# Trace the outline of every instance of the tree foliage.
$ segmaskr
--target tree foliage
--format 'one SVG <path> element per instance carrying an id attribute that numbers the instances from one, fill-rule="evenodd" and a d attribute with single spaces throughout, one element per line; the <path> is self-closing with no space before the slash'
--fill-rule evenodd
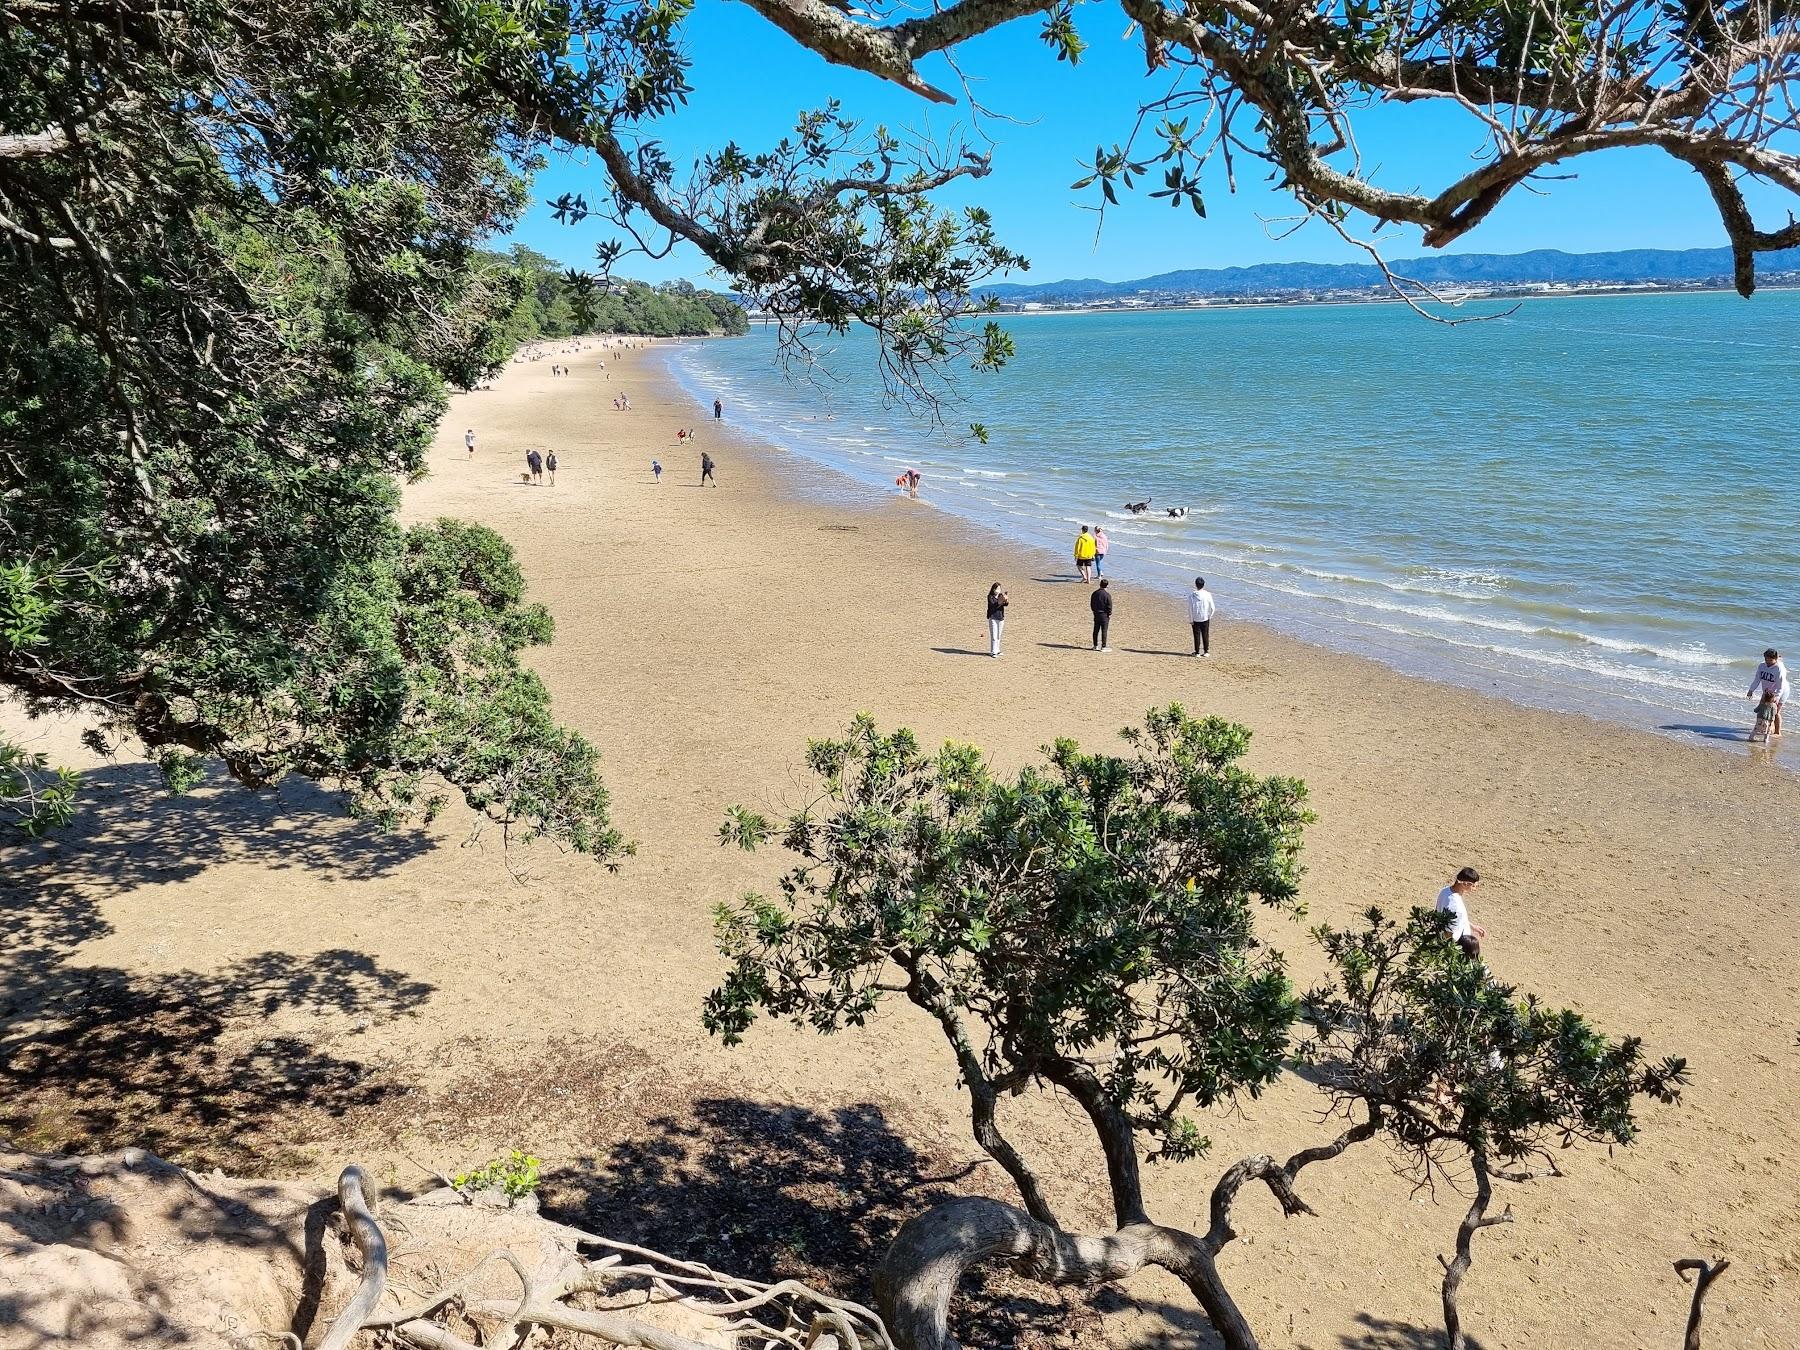
<path id="1" fill-rule="evenodd" d="M 405 5 L 366 0 L 167 6 L 126 0 L 105 6 L 12 5 L 0 34 L 0 526 L 10 622 L 0 636 L 0 679 L 35 711 L 82 710 L 97 718 L 99 746 L 130 738 L 159 756 L 172 787 L 194 782 L 208 756 L 251 785 L 294 771 L 351 788 L 356 806 L 387 819 L 440 804 L 442 781 L 491 814 L 607 858 L 620 851 L 590 745 L 555 725 L 519 651 L 550 636 L 548 615 L 527 603 L 512 555 L 492 532 L 445 522 L 402 528 L 396 520 L 399 481 L 420 474 L 450 383 L 467 385 L 504 357 L 520 279 L 478 262 L 474 242 L 514 218 L 525 192 L 507 157 L 530 164 L 533 136 L 498 95 Z"/>
<path id="2" fill-rule="evenodd" d="M 589 272 L 563 268 L 544 255 L 518 244 L 507 253 L 485 255 L 491 266 L 516 272 L 522 285 L 520 296 L 506 321 L 507 338 L 519 343 L 591 333 L 630 334 L 664 337 L 683 336 L 740 335 L 748 331 L 748 319 L 743 307 L 729 296 L 697 288 L 681 280 L 654 287 L 642 282 L 610 279 L 604 284 Z"/>
<path id="3" fill-rule="evenodd" d="M 860 716 L 843 738 L 813 742 L 807 756 L 819 793 L 780 827 L 756 812 L 732 808 L 720 838 L 751 849 L 776 838 L 794 859 L 773 896 L 751 894 L 717 913 L 718 942 L 730 968 L 703 1008 L 706 1027 L 733 1043 L 765 1012 L 828 1033 L 863 1024 L 887 999 L 903 998 L 939 1025 L 970 1101 L 973 1137 L 1016 1184 L 1023 1210 L 977 1196 L 953 1201 L 907 1223 L 876 1280 L 887 1318 L 904 1350 L 937 1350 L 947 1343 L 944 1272 L 1004 1253 L 1049 1280 L 1099 1283 L 1154 1263 L 1182 1278 L 1232 1350 L 1257 1343 L 1217 1267 L 1241 1188 L 1260 1181 L 1289 1216 L 1312 1212 L 1296 1190 L 1300 1171 L 1368 1141 L 1385 1140 L 1422 1182 L 1473 1175 L 1485 1197 L 1490 1178 L 1581 1140 L 1629 1144 L 1644 1099 L 1673 1100 L 1686 1072 L 1681 1060 L 1648 1063 L 1639 1040 L 1610 1040 L 1571 1011 L 1549 1009 L 1503 985 L 1446 939 L 1441 915 L 1397 925 L 1373 911 L 1353 930 L 1318 929 L 1331 977 L 1303 999 L 1291 990 L 1282 956 L 1258 936 L 1258 922 L 1299 915 L 1300 835 L 1310 816 L 1301 782 L 1244 769 L 1245 728 L 1168 706 L 1123 732 L 1131 754 L 1093 754 L 1057 741 L 1043 762 L 1001 779 L 972 747 L 951 745 L 929 756 L 908 731 L 885 734 Z M 1261 1092 L 1290 1065 L 1307 1063 L 1339 1133 L 1283 1162 L 1260 1154 L 1231 1163 L 1214 1186 L 1207 1230 L 1195 1233 L 1150 1219 L 1140 1164 L 1192 1160 L 1208 1150 L 1200 1113 Z M 1105 1156 L 1116 1229 L 1098 1237 L 1067 1232 L 1048 1202 L 1040 1172 L 1002 1129 L 1001 1100 L 1034 1084 L 1071 1098 L 1088 1118 Z"/>

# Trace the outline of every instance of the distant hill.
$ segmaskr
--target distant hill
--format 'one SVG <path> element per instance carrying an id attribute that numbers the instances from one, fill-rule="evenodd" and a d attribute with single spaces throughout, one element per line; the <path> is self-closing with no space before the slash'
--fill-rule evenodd
<path id="1" fill-rule="evenodd" d="M 1435 285 L 1498 287 L 1551 283 L 1692 284 L 1731 277 L 1731 250 L 1722 248 L 1673 250 L 1646 249 L 1580 254 L 1545 249 L 1518 254 L 1445 254 L 1391 261 L 1395 273 Z M 1043 283 L 1003 283 L 980 288 L 1007 303 L 1077 304 L 1147 295 L 1167 298 L 1273 296 L 1380 288 L 1386 283 L 1375 265 L 1297 262 L 1214 269 L 1185 269 L 1123 282 L 1074 279 Z M 1800 270 L 1800 248 L 1759 256 L 1759 275 Z"/>

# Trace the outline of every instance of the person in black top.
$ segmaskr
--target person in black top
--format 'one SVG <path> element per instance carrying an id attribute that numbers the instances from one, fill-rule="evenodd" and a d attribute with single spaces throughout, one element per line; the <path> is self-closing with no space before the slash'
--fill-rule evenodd
<path id="1" fill-rule="evenodd" d="M 543 462 L 541 453 L 534 448 L 529 450 L 526 457 L 530 479 L 533 484 L 541 484 L 542 478 Z"/>
<path id="2" fill-rule="evenodd" d="M 987 596 L 986 613 L 990 638 L 990 656 L 997 659 L 1001 654 L 1001 641 L 1006 609 L 1009 603 L 1009 598 L 997 580 L 991 586 Z"/>
<path id="3" fill-rule="evenodd" d="M 714 475 L 714 462 L 711 458 L 709 453 L 703 452 L 701 460 L 701 486 L 709 484 L 716 486 L 716 479 Z"/>
<path id="4" fill-rule="evenodd" d="M 1090 605 L 1093 615 L 1092 645 L 1094 650 L 1102 652 L 1111 652 L 1108 643 L 1109 627 L 1113 609 L 1108 580 L 1102 577 L 1097 588 L 1090 596 Z"/>
<path id="5" fill-rule="evenodd" d="M 721 420 L 722 416 L 722 402 L 715 398 L 713 409 L 715 421 Z"/>

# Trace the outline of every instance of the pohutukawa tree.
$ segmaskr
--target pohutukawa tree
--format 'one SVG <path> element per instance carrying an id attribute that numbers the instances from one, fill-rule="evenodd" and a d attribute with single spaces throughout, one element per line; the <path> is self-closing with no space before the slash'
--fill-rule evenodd
<path id="1" fill-rule="evenodd" d="M 508 824 L 608 859 L 621 851 L 592 747 L 549 717 L 545 688 L 518 655 L 552 633 L 503 540 L 487 529 L 447 521 L 402 528 L 395 517 L 400 481 L 420 474 L 450 383 L 469 384 L 507 354 L 502 327 L 520 293 L 518 277 L 475 258 L 473 244 L 511 219 L 526 198 L 505 156 L 529 158 L 531 137 L 511 107 L 405 4 L 344 0 L 190 4 L 124 0 L 69 5 L 19 0 L 0 19 L 0 683 L 35 711 L 84 711 L 100 747 L 132 741 L 157 756 L 172 787 L 192 783 L 211 759 L 251 786 L 295 772 L 347 788 L 354 808 L 387 821 L 435 810 L 450 790 Z M 0 748 L 0 811 L 35 829 L 68 817 L 70 784 L 39 760 Z"/>
<path id="2" fill-rule="evenodd" d="M 1247 729 L 1170 706 L 1124 732 L 1130 755 L 1092 754 L 1058 741 L 1044 763 L 1002 780 L 970 746 L 925 754 L 908 731 L 884 735 L 864 716 L 843 737 L 809 746 L 818 795 L 779 829 L 761 814 L 734 807 L 721 838 L 750 848 L 776 837 L 796 859 L 773 897 L 751 895 L 718 913 L 719 944 L 732 966 L 704 1007 L 707 1028 L 735 1043 L 763 1012 L 827 1033 L 862 1024 L 887 1000 L 904 999 L 939 1026 L 969 1100 L 973 1137 L 1014 1183 L 1018 1204 L 975 1195 L 948 1201 L 905 1223 L 873 1278 L 887 1326 L 902 1350 L 949 1350 L 948 1305 L 969 1266 L 999 1259 L 1051 1283 L 1098 1284 L 1156 1265 L 1182 1279 L 1231 1350 L 1258 1344 L 1218 1266 L 1245 1186 L 1265 1188 L 1287 1216 L 1313 1212 L 1299 1190 L 1302 1172 L 1374 1140 L 1399 1150 L 1421 1179 L 1470 1177 L 1475 1198 L 1448 1265 L 1443 1297 L 1450 1336 L 1460 1338 L 1459 1286 L 1488 1213 L 1491 1179 L 1541 1167 L 1548 1144 L 1631 1142 L 1643 1098 L 1673 1099 L 1686 1069 L 1679 1060 L 1648 1064 L 1637 1040 L 1609 1041 L 1572 1012 L 1549 1010 L 1499 984 L 1450 942 L 1432 915 L 1400 927 L 1373 913 L 1351 932 L 1320 931 L 1333 978 L 1303 1000 L 1291 988 L 1281 955 L 1256 937 L 1256 912 L 1297 916 L 1301 832 L 1309 818 L 1301 782 L 1244 770 Z M 1199 1113 L 1260 1092 L 1299 1059 L 1309 1060 L 1334 1127 L 1293 1157 L 1245 1156 L 1222 1169 L 1201 1227 L 1151 1217 L 1143 1165 L 1189 1161 L 1208 1151 Z M 1035 1085 L 1071 1099 L 1087 1117 L 1105 1157 L 1113 1226 L 1100 1234 L 1072 1231 L 1050 1204 L 1041 1166 L 1011 1140 L 1002 1119 L 1002 1100 Z"/>

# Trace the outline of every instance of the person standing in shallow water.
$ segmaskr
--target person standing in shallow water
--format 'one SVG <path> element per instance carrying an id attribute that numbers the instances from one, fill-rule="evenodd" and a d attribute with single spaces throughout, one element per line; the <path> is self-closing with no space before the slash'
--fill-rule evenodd
<path id="1" fill-rule="evenodd" d="M 996 581 L 991 586 L 987 596 L 986 612 L 990 641 L 990 656 L 997 659 L 1001 654 L 1002 632 L 1009 599 L 1000 582 Z"/>
<path id="2" fill-rule="evenodd" d="M 719 399 L 715 399 L 713 406 L 713 413 L 715 421 L 721 420 L 723 407 L 722 403 Z"/>
<path id="3" fill-rule="evenodd" d="M 1094 533 L 1095 543 L 1095 552 L 1094 569 L 1096 577 L 1103 575 L 1103 567 L 1109 546 L 1109 542 L 1103 526 L 1096 528 Z"/>
<path id="4" fill-rule="evenodd" d="M 1193 642 L 1193 656 L 1206 657 L 1210 650 L 1210 625 L 1217 608 L 1213 595 L 1207 590 L 1204 577 L 1195 577 L 1194 589 L 1188 596 L 1188 603 Z"/>
<path id="5" fill-rule="evenodd" d="M 1769 648 L 1763 654 L 1763 663 L 1756 668 L 1747 696 L 1751 698 L 1765 698 L 1772 703 L 1772 714 L 1768 721 L 1769 735 L 1780 736 L 1782 729 L 1782 710 L 1790 692 L 1790 683 L 1787 669 L 1777 649 Z"/>
<path id="6" fill-rule="evenodd" d="M 1109 637 L 1110 620 L 1113 612 L 1113 604 L 1107 579 L 1101 578 L 1097 589 L 1090 595 L 1090 606 L 1093 616 L 1092 645 L 1096 652 L 1110 652 Z"/>

